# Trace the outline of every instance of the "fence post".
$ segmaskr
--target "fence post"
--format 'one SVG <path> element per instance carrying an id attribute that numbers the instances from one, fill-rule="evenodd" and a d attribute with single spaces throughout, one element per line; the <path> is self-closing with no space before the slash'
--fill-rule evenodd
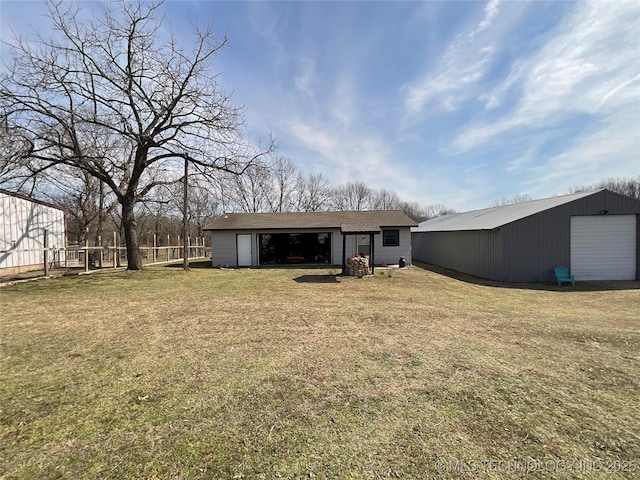
<path id="1" fill-rule="evenodd" d="M 102 268 L 103 266 L 103 248 L 102 250 L 103 245 L 102 236 L 99 236 L 98 238 L 100 250 L 99 251 L 99 268 Z"/>
<path id="2" fill-rule="evenodd" d="M 89 270 L 89 250 L 88 252 L 89 243 L 88 239 L 85 239 L 85 245 L 84 258 L 84 262 L 85 272 L 88 272 Z"/>
<path id="3" fill-rule="evenodd" d="M 157 236 L 154 232 L 153 239 L 153 252 L 152 257 L 153 263 L 156 263 L 157 261 Z"/>
<path id="4" fill-rule="evenodd" d="M 47 276 L 49 275 L 48 254 L 48 230 L 44 228 L 44 253 L 43 257 L 44 263 L 44 275 Z"/>
<path id="5" fill-rule="evenodd" d="M 116 269 L 117 267 L 118 248 L 117 243 L 117 234 L 114 230 L 113 235 L 113 245 L 114 249 L 113 254 L 113 268 Z"/>

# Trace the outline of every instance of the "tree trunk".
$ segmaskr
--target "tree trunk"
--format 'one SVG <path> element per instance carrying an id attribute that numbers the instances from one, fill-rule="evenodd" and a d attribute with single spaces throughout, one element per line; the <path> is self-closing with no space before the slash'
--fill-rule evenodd
<path id="1" fill-rule="evenodd" d="M 135 202 L 125 198 L 121 204 L 122 206 L 122 221 L 125 237 L 127 256 L 127 270 L 140 270 L 143 268 L 142 259 L 140 254 L 137 231 L 137 226 L 134 213 L 134 208 Z"/>

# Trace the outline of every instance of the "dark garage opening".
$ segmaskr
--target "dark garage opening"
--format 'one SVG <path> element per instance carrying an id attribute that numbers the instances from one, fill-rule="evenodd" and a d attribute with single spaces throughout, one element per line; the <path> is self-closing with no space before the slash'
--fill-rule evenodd
<path id="1" fill-rule="evenodd" d="M 259 234 L 259 256 L 261 265 L 282 264 L 327 264 L 331 262 L 331 233 L 282 233 L 278 234 Z"/>

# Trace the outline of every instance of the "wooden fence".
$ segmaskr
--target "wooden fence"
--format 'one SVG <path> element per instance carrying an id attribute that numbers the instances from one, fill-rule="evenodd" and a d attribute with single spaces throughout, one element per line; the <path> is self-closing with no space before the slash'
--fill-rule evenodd
<path id="1" fill-rule="evenodd" d="M 86 271 L 102 268 L 115 268 L 127 266 L 127 252 L 125 246 L 118 245 L 117 234 L 113 235 L 113 241 L 109 241 L 105 246 L 100 238 L 99 244 L 85 242 L 85 245 L 68 245 L 64 248 L 48 248 L 45 232 L 44 239 L 44 248 L 38 249 L 29 249 L 28 252 L 36 252 L 41 260 L 40 264 L 20 265 L 11 269 L 16 272 L 30 270 L 44 269 L 44 274 L 48 275 L 51 268 L 82 268 Z M 154 234 L 153 246 L 143 246 L 139 248 L 143 263 L 147 265 L 183 260 L 184 247 L 179 237 L 175 238 L 176 244 L 171 245 L 171 238 L 166 236 L 166 245 L 159 246 L 157 238 Z M 210 255 L 211 249 L 205 245 L 205 237 L 199 237 L 194 239 L 187 238 L 187 255 L 189 259 L 204 258 Z M 20 255 L 28 250 L 12 249 L 2 253 L 6 255 Z M 0 269 L 0 274 L 6 269 Z"/>

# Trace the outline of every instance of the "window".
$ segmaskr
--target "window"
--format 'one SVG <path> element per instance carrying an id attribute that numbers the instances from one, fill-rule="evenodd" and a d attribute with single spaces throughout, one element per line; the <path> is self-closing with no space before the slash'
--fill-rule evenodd
<path id="1" fill-rule="evenodd" d="M 331 233 L 275 233 L 273 234 L 259 234 L 259 245 L 260 265 L 275 264 L 304 263 L 331 263 Z"/>
<path id="2" fill-rule="evenodd" d="M 383 230 L 383 246 L 399 246 L 399 230 Z"/>

